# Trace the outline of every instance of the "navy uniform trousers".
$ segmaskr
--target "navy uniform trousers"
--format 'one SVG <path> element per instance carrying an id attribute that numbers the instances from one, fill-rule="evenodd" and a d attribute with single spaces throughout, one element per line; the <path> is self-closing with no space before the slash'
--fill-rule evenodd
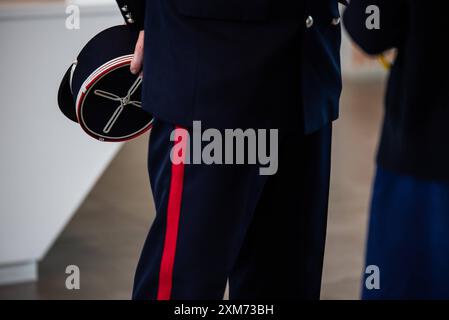
<path id="1" fill-rule="evenodd" d="M 369 290 L 365 285 L 363 291 L 363 299 L 449 299 L 449 183 L 445 181 L 435 181 L 402 174 L 379 166 L 376 177 L 373 194 L 366 260 L 367 265 L 376 265 L 379 269 L 380 275 L 379 280 L 380 288 Z"/>
<path id="2" fill-rule="evenodd" d="M 259 176 L 259 165 L 210 165 L 172 164 L 169 154 L 175 142 L 170 141 L 170 135 L 176 126 L 156 119 L 151 134 L 149 152 L 149 173 L 156 210 L 156 217 L 145 243 L 136 274 L 132 299 L 169 300 L 223 299 L 227 280 L 230 287 L 230 299 L 319 299 L 325 241 L 330 168 L 331 124 L 312 134 L 304 135 L 301 127 L 279 131 L 279 165 L 277 174 L 270 176 Z"/>

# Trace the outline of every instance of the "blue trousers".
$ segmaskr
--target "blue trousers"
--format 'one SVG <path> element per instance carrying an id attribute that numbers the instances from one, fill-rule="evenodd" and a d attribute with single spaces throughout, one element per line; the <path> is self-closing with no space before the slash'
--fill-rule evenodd
<path id="1" fill-rule="evenodd" d="M 174 165 L 170 159 L 170 151 L 173 145 L 169 137 L 175 126 L 156 119 L 151 134 L 149 152 L 149 173 L 156 210 L 156 217 L 145 243 L 136 272 L 133 295 L 133 299 L 168 300 L 194 300 L 198 299 L 219 300 L 223 298 L 227 280 L 230 286 L 230 299 L 319 299 L 325 240 L 329 185 L 331 136 L 331 124 L 314 134 L 305 136 L 301 130 L 281 131 L 279 142 L 279 165 L 277 173 L 272 176 L 259 176 L 259 166 L 249 165 Z"/>
<path id="2" fill-rule="evenodd" d="M 401 175 L 378 167 L 373 194 L 366 260 L 366 266 L 375 265 L 379 267 L 380 275 L 380 289 L 374 289 L 368 290 L 364 282 L 363 289 L 363 299 L 449 299 L 449 182 L 440 182 L 423 180 L 410 176 Z"/>

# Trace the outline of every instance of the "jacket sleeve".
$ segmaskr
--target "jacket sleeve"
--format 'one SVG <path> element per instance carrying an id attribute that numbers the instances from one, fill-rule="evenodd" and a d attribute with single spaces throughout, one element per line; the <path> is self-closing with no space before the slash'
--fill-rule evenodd
<path id="1" fill-rule="evenodd" d="M 408 11 L 407 0 L 351 0 L 349 5 L 344 14 L 344 24 L 346 29 L 356 44 L 360 46 L 366 53 L 373 55 L 380 54 L 399 45 L 403 39 L 407 26 L 407 13 Z M 379 18 L 380 24 L 379 29 L 369 29 L 366 24 L 367 20 L 373 12 L 367 10 L 367 8 L 373 5 L 379 7 Z"/>
<path id="2" fill-rule="evenodd" d="M 120 11 L 124 18 L 126 23 L 131 27 L 140 30 L 144 30 L 145 14 L 145 6 L 146 0 L 116 0 L 117 3 L 120 9 Z"/>

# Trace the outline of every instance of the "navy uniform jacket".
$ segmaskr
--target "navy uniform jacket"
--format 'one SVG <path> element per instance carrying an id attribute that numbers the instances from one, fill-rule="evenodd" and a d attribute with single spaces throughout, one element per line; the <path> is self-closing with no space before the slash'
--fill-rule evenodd
<path id="1" fill-rule="evenodd" d="M 140 27 L 145 27 L 144 108 L 160 119 L 188 127 L 196 120 L 201 120 L 204 127 L 228 128 L 239 127 L 279 127 L 297 125 L 300 120 L 306 133 L 316 131 L 337 118 L 341 84 L 340 59 L 339 53 L 341 40 L 339 18 L 338 0 L 146 0 L 119 0 L 119 4 L 126 18 Z"/>
<path id="2" fill-rule="evenodd" d="M 378 157 L 378 163 L 382 166 L 400 173 L 409 174 L 431 179 L 449 179 L 449 132 L 447 123 L 449 118 L 449 56 L 447 16 L 449 9 L 449 1 L 399 0 L 352 0 L 345 14 L 344 20 L 346 29 L 358 45 L 370 54 L 379 54 L 388 49 L 397 48 L 399 53 L 391 71 L 386 99 L 386 107 L 385 118 Z M 364 24 L 368 15 L 364 12 L 369 5 L 377 5 L 380 10 L 380 30 L 368 30 Z"/>

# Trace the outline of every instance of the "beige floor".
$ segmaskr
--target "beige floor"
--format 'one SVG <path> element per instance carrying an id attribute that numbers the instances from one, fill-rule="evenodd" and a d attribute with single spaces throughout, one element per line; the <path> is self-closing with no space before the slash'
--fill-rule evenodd
<path id="1" fill-rule="evenodd" d="M 154 215 L 146 170 L 147 135 L 126 145 L 109 167 L 40 265 L 40 281 L 36 283 L 0 287 L 0 299 L 128 299 L 130 295 L 134 271 L 141 247 Z M 383 83 L 356 83 L 346 82 L 342 102 L 341 119 L 335 124 L 333 164 L 329 218 L 328 238 L 325 261 L 322 298 L 327 299 L 357 299 L 359 295 L 360 279 L 362 271 L 365 233 L 375 150 L 382 111 Z M 69 291 L 65 289 L 65 267 L 72 264 L 79 265 L 81 272 L 81 291 Z"/>

